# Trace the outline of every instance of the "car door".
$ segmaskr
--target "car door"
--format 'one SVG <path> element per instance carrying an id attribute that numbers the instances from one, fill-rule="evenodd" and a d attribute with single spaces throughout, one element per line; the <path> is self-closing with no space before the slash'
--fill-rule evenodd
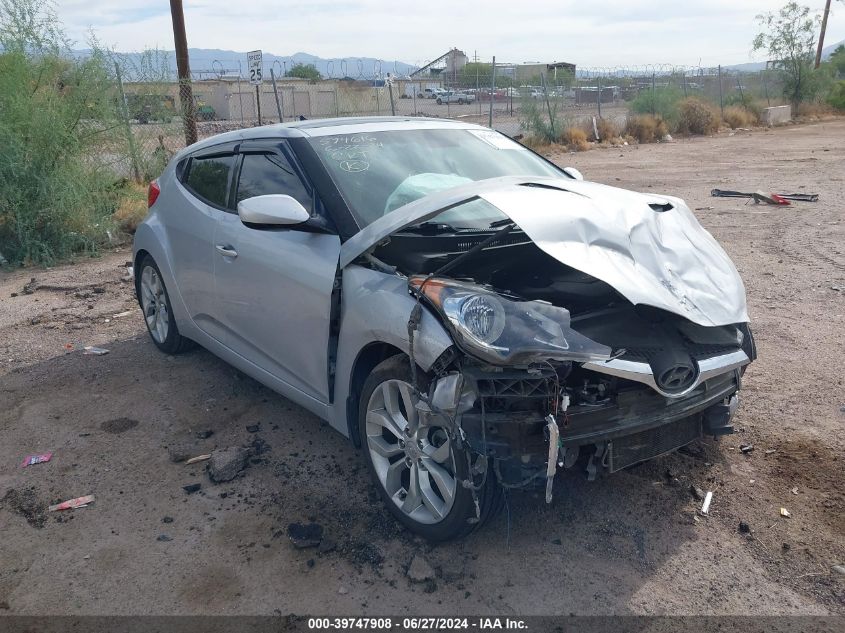
<path id="1" fill-rule="evenodd" d="M 218 222 L 225 214 L 230 194 L 232 170 L 236 162 L 235 145 L 227 144 L 206 149 L 193 154 L 178 165 L 176 172 L 177 184 L 175 197 L 167 197 L 177 208 L 167 215 L 167 233 L 170 241 L 175 281 L 191 318 L 198 327 L 219 340 L 222 335 L 218 323 L 213 316 L 215 299 L 214 262 L 214 251 L 213 242 Z"/>
<path id="2" fill-rule="evenodd" d="M 329 364 L 328 356 L 332 298 L 340 247 L 339 235 L 290 227 L 266 227 L 246 226 L 236 213 L 237 202 L 253 196 L 272 194 L 287 194 L 299 201 L 312 214 L 321 214 L 322 208 L 286 146 L 277 141 L 242 144 L 236 167 L 229 213 L 223 214 L 218 223 L 215 238 L 216 314 L 226 331 L 225 344 L 232 350 L 293 387 L 323 402 L 329 402 Z"/>

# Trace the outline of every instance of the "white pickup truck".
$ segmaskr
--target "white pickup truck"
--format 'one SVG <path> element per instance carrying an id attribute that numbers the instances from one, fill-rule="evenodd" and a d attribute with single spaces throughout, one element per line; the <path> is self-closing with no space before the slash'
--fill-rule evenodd
<path id="1" fill-rule="evenodd" d="M 452 91 L 444 91 L 437 95 L 436 104 L 451 103 L 465 104 L 474 102 L 476 98 L 474 94 Z"/>

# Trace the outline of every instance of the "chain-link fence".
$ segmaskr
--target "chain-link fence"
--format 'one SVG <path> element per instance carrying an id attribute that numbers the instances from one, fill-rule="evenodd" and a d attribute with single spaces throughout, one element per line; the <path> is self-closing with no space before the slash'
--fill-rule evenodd
<path id="1" fill-rule="evenodd" d="M 593 118 L 613 121 L 622 130 L 630 111 L 667 116 L 666 109 L 686 97 L 698 97 L 718 109 L 738 105 L 761 107 L 782 103 L 782 89 L 777 71 L 740 72 L 716 68 L 658 65 L 610 68 L 577 68 L 569 64 L 542 64 L 522 65 L 473 62 L 453 71 L 408 73 L 406 68 L 349 60 L 324 66 L 320 79 L 290 77 L 292 67 L 278 60 L 265 65 L 264 82 L 256 87 L 247 81 L 245 63 L 238 60 L 192 60 L 192 100 L 199 138 L 242 127 L 304 119 L 389 115 L 456 119 L 492 127 L 512 137 L 531 136 L 539 125 L 549 129 L 554 137 L 567 127 L 578 126 L 590 129 Z M 142 180 L 153 177 L 185 142 L 179 85 L 160 53 L 115 66 L 122 75 L 123 104 L 130 161 L 121 167 L 126 175 Z"/>

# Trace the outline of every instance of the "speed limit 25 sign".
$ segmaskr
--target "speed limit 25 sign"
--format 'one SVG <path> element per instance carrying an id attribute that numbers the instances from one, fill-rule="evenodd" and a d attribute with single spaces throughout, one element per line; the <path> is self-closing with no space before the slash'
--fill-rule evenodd
<path id="1" fill-rule="evenodd" d="M 249 82 L 253 85 L 258 85 L 262 84 L 262 50 L 256 50 L 247 53 L 248 61 Z"/>

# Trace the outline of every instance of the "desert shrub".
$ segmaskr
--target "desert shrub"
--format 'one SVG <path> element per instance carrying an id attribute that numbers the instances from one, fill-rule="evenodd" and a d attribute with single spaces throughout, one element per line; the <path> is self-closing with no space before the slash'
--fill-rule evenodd
<path id="1" fill-rule="evenodd" d="M 679 105 L 683 97 L 683 91 L 670 86 L 658 88 L 653 91 L 649 88 L 641 90 L 634 100 L 630 102 L 630 110 L 637 114 L 658 116 L 673 129 L 679 118 Z"/>
<path id="2" fill-rule="evenodd" d="M 837 110 L 841 111 L 845 111 L 845 79 L 836 83 L 831 90 L 827 98 L 828 105 Z"/>
<path id="3" fill-rule="evenodd" d="M 587 140 L 587 134 L 582 128 L 570 126 L 564 129 L 560 137 L 560 141 L 566 145 L 570 150 L 579 151 L 584 151 L 589 150 L 590 146 Z"/>
<path id="4" fill-rule="evenodd" d="M 531 138 L 533 143 L 552 143 L 557 141 L 562 130 L 566 127 L 565 122 L 558 114 L 558 107 L 557 103 L 551 104 L 551 120 L 545 103 L 529 98 L 524 98 L 521 107 L 521 126 L 527 131 L 527 137 Z"/>
<path id="5" fill-rule="evenodd" d="M 730 127 L 734 129 L 752 126 L 758 124 L 758 118 L 754 113 L 741 106 L 729 106 L 724 108 L 722 116 L 725 123 Z"/>
<path id="6" fill-rule="evenodd" d="M 679 106 L 679 116 L 676 131 L 681 134 L 692 134 L 705 135 L 712 134 L 718 131 L 720 122 L 718 110 L 709 103 L 695 97 L 689 97 L 681 102 Z"/>
<path id="7" fill-rule="evenodd" d="M 625 133 L 640 143 L 649 143 L 656 142 L 662 139 L 668 132 L 666 124 L 658 115 L 657 117 L 647 114 L 639 115 L 629 116 L 626 123 Z"/>
<path id="8" fill-rule="evenodd" d="M 595 135 L 595 131 L 591 120 L 585 123 L 585 130 L 589 139 L 593 141 L 609 141 L 619 137 L 620 133 L 619 127 L 613 120 L 602 118 L 596 117 L 596 129 L 598 132 L 598 139 Z"/>
<path id="9" fill-rule="evenodd" d="M 48 263 L 80 251 L 94 251 L 98 243 L 106 241 L 116 200 L 113 186 L 115 177 L 98 162 L 118 143 L 114 92 L 105 57 L 95 52 L 83 59 L 69 55 L 52 16 L 33 0 L 4 0 L 0 6 L 0 101 L 0 253 L 9 261 Z"/>

